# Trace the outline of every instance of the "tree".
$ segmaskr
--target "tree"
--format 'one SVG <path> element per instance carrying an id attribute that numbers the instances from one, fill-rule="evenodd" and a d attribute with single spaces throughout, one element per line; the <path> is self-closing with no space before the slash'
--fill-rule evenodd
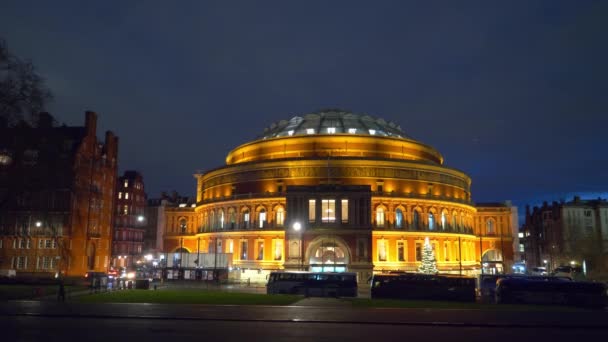
<path id="1" fill-rule="evenodd" d="M 45 109 L 44 108 L 52 99 L 52 95 L 50 91 L 46 86 L 43 78 L 37 74 L 34 66 L 30 60 L 23 60 L 11 54 L 5 41 L 0 38 L 0 118 L 6 120 L 8 124 L 14 124 L 22 120 L 29 121 L 35 123 L 37 114 Z"/>
<path id="2" fill-rule="evenodd" d="M 420 273 L 430 274 L 434 274 L 438 273 L 436 265 L 436 261 L 434 252 L 427 236 L 425 242 L 423 249 L 422 256 L 422 263 L 419 269 Z"/>

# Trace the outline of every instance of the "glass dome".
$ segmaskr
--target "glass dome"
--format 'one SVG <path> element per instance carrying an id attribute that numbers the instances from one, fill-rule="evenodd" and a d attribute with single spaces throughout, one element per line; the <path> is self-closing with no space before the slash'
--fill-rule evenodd
<path id="1" fill-rule="evenodd" d="M 371 135 L 404 138 L 409 138 L 401 129 L 401 127 L 392 122 L 387 122 L 380 118 L 374 118 L 367 115 L 360 115 L 345 111 L 339 110 L 326 110 L 315 113 L 307 114 L 303 116 L 295 116 L 288 121 L 284 120 L 274 123 L 265 129 L 259 139 L 267 139 L 281 137 L 303 135 L 320 135 L 342 134 L 365 135 Z"/>

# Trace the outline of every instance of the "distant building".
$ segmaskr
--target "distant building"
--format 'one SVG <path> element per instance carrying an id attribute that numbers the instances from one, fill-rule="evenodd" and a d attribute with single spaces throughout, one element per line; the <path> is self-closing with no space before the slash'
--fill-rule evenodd
<path id="1" fill-rule="evenodd" d="M 0 269 L 15 269 L 18 274 L 41 275 L 52 275 L 60 272 L 69 276 L 79 276 L 88 271 L 106 271 L 110 261 L 110 245 L 113 214 L 114 185 L 116 180 L 118 139 L 111 131 L 106 132 L 104 141 L 99 141 L 96 135 L 97 115 L 93 112 L 85 112 L 85 126 L 54 126 L 52 117 L 47 113 L 40 114 L 39 121 L 35 128 L 23 123 L 12 128 L 0 123 Z"/>
<path id="2" fill-rule="evenodd" d="M 145 225 L 146 217 L 144 211 L 146 203 L 146 195 L 144 185 L 143 177 L 138 171 L 125 171 L 124 175 L 118 178 L 116 186 L 116 215 L 112 246 L 113 266 L 118 267 L 132 267 L 137 260 L 141 257 L 144 246 Z"/>
<path id="3" fill-rule="evenodd" d="M 608 272 L 608 203 L 605 199 L 583 200 L 577 196 L 570 202 L 561 201 L 550 204 L 546 202 L 540 207 L 534 207 L 531 211 L 529 205 L 526 209 L 525 223 L 522 227 L 525 252 L 525 259 L 528 267 L 535 266 L 546 266 L 549 271 L 560 265 L 568 265 L 573 264 L 581 266 L 584 262 L 587 269 L 591 272 Z"/>
<path id="4" fill-rule="evenodd" d="M 145 218 L 144 254 L 155 253 L 159 253 L 163 251 L 163 232 L 167 223 L 165 213 L 167 210 L 192 211 L 192 206 L 195 202 L 194 198 L 181 196 L 175 191 L 170 194 L 163 192 L 160 198 L 149 199 L 145 208 L 144 214 Z"/>

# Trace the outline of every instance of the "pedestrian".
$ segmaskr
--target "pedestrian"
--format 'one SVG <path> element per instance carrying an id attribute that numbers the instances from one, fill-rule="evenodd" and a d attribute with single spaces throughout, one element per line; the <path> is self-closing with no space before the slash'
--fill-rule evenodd
<path id="1" fill-rule="evenodd" d="M 65 289 L 64 285 L 63 280 L 60 280 L 59 282 L 58 299 L 59 302 L 64 302 L 65 300 Z"/>

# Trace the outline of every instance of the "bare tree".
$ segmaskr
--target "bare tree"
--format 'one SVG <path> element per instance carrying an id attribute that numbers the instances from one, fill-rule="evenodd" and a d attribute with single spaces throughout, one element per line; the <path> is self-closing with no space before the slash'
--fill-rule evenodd
<path id="1" fill-rule="evenodd" d="M 36 116 L 39 112 L 43 111 L 45 106 L 52 100 L 52 93 L 47 87 L 43 78 L 37 74 L 36 70 L 33 64 L 30 60 L 23 60 L 13 55 L 8 49 L 6 42 L 0 38 L 0 118 L 4 118 L 9 124 L 13 124 L 21 120 L 36 122 Z"/>

